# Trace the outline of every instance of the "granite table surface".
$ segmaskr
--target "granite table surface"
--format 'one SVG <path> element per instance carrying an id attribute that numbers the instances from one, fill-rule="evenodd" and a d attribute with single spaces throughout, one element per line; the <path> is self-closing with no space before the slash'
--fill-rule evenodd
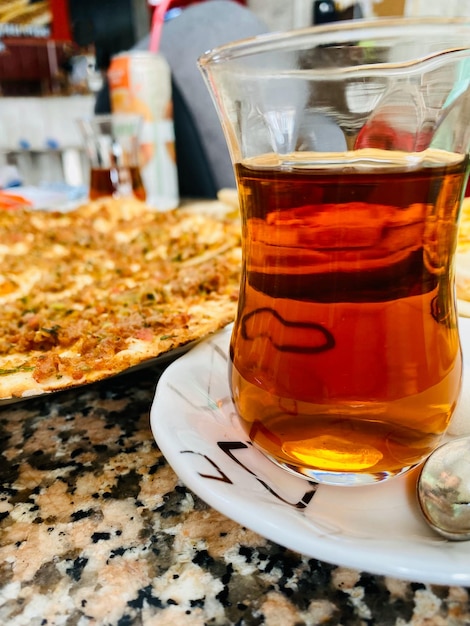
<path id="1" fill-rule="evenodd" d="M 298 554 L 267 540 L 212 509 L 181 483 L 154 442 L 149 425 L 149 412 L 161 368 L 151 367 L 85 387 L 0 407 L 0 624 L 9 626 L 170 625 L 198 626 L 209 625 L 269 626 L 332 625 L 357 626 L 470 626 L 469 589 L 414 583 L 340 567 Z"/>

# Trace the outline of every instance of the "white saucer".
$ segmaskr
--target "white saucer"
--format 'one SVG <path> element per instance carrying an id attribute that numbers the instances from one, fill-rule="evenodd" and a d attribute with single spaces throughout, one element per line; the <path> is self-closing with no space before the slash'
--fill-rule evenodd
<path id="1" fill-rule="evenodd" d="M 470 586 L 470 542 L 448 542 L 432 532 L 422 519 L 415 498 L 416 471 L 384 483 L 365 487 L 338 487 L 318 486 L 291 475 L 273 464 L 247 442 L 246 436 L 240 427 L 230 398 L 227 369 L 228 349 L 231 328 L 227 327 L 199 345 L 168 367 L 160 379 L 151 411 L 151 425 L 154 438 L 165 456 L 183 482 L 210 505 L 222 513 L 271 540 L 313 558 L 371 573 L 433 584 Z M 461 319 L 461 335 L 467 369 L 470 365 L 470 319 Z"/>

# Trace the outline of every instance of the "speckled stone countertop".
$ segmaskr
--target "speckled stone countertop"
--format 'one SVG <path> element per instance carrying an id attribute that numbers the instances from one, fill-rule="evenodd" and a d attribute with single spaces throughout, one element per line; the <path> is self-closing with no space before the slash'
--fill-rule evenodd
<path id="1" fill-rule="evenodd" d="M 1 477 L 0 518 L 0 624 L 9 626 L 168 625 L 203 626 L 207 625 L 272 626 L 328 625 L 356 626 L 468 626 L 470 622 L 469 589 L 415 584 L 331 565 L 286 550 L 217 513 L 182 485 L 154 442 L 149 425 L 149 411 L 159 373 L 154 367 L 83 388 L 0 407 Z"/>

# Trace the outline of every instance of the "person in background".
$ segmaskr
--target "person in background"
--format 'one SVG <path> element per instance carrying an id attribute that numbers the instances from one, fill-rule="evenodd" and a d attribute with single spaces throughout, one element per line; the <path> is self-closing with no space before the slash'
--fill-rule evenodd
<path id="1" fill-rule="evenodd" d="M 197 58 L 211 48 L 236 40 L 268 32 L 267 26 L 247 8 L 232 0 L 207 0 L 182 9 L 164 23 L 159 49 L 170 65 L 172 77 L 175 137 L 180 197 L 205 198 L 215 198 L 220 188 L 235 187 L 234 173 L 227 147 L 214 105 L 197 66 Z M 109 89 L 105 83 L 96 100 L 95 113 L 110 112 Z M 149 50 L 150 35 L 136 44 L 131 50 Z"/>

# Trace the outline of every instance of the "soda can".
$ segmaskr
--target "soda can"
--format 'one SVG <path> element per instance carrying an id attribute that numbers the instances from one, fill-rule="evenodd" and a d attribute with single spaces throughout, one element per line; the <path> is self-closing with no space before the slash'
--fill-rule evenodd
<path id="1" fill-rule="evenodd" d="M 142 118 L 140 139 L 141 171 L 148 203 L 159 210 L 167 210 L 177 207 L 179 200 L 175 145 L 170 66 L 161 54 L 148 51 L 128 51 L 113 56 L 107 74 L 110 92 L 112 113 L 130 113 L 139 114 Z"/>

